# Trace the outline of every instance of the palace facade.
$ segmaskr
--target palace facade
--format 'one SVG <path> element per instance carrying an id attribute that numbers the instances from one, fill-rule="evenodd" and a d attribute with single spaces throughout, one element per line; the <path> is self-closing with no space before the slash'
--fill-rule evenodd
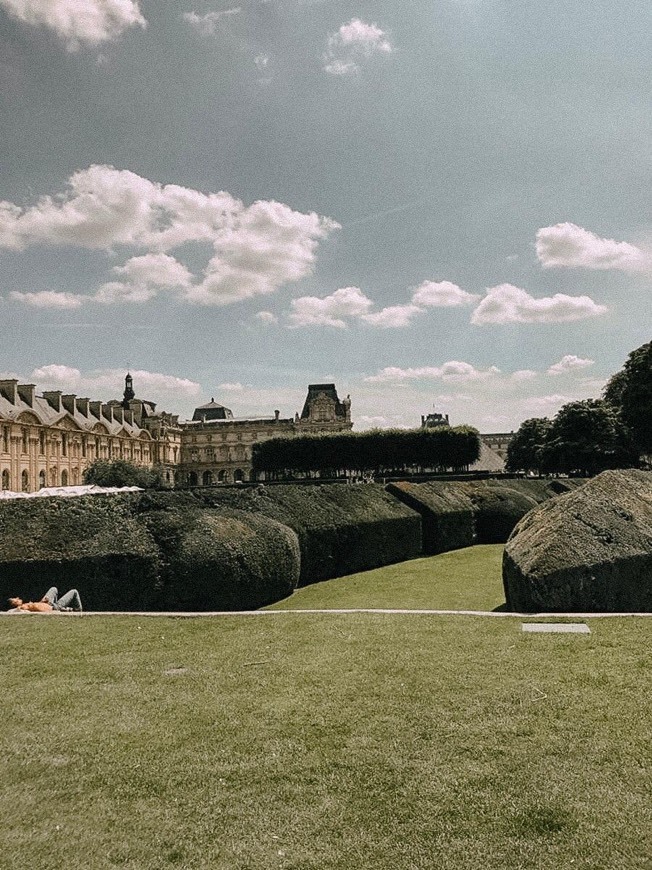
<path id="1" fill-rule="evenodd" d="M 192 421 L 180 422 L 178 415 L 157 411 L 155 403 L 135 397 L 131 375 L 127 374 L 123 399 L 104 403 L 57 391 L 46 391 L 37 396 L 36 386 L 10 379 L 0 380 L 0 489 L 33 493 L 43 487 L 81 485 L 85 469 L 96 460 L 126 460 L 144 468 L 159 468 L 167 485 L 208 485 L 252 480 L 252 444 L 271 438 L 310 433 L 337 432 L 351 429 L 350 398 L 339 401 L 334 384 L 310 384 L 302 412 L 291 418 L 281 418 L 278 410 L 270 417 L 235 418 L 229 409 L 213 401 L 196 409 Z"/>

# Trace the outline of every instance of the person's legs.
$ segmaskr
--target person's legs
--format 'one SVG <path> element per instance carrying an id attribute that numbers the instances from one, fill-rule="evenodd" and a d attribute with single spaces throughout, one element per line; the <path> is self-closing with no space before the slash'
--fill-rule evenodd
<path id="1" fill-rule="evenodd" d="M 58 598 L 58 588 L 53 586 L 48 590 L 41 600 L 50 603 L 53 607 L 57 604 Z"/>
<path id="2" fill-rule="evenodd" d="M 70 608 L 77 611 L 82 611 L 82 606 L 80 597 L 78 591 L 75 589 L 71 589 L 57 600 L 57 608 L 60 609 Z"/>

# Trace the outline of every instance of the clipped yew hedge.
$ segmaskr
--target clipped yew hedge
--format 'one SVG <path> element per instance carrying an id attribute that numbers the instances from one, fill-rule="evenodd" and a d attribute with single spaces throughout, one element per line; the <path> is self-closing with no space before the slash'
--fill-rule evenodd
<path id="1" fill-rule="evenodd" d="M 156 605 L 160 563 L 159 552 L 146 528 L 134 518 L 134 498 L 122 496 L 88 496 L 71 498 L 46 498 L 4 501 L 0 506 L 0 602 L 13 595 L 28 600 L 39 600 L 51 585 L 57 586 L 61 595 L 70 588 L 79 589 L 84 607 L 91 610 L 119 610 L 150 609 Z"/>
<path id="2" fill-rule="evenodd" d="M 193 495 L 204 505 L 221 509 L 228 507 L 261 514 L 288 526 L 297 533 L 301 551 L 300 585 L 303 585 L 403 561 L 418 556 L 422 549 L 421 516 L 395 499 L 380 485 L 371 484 L 353 485 L 331 484 L 310 486 L 290 485 L 261 486 L 247 489 L 201 488 L 193 491 Z"/>
<path id="3" fill-rule="evenodd" d="M 473 545 L 475 538 L 474 507 L 470 498 L 460 490 L 459 484 L 434 481 L 420 484 L 403 481 L 387 485 L 387 491 L 409 507 L 419 512 L 422 517 L 423 539 L 423 551 L 427 556 Z"/>
<path id="4" fill-rule="evenodd" d="M 161 565 L 158 601 L 158 609 L 200 611 L 254 609 L 288 596 L 296 588 L 299 578 L 299 546 L 296 534 L 286 526 L 264 516 L 226 508 L 212 509 L 202 507 L 182 494 L 171 493 L 152 498 L 142 497 L 138 520 L 147 529 L 160 551 Z"/>
<path id="5" fill-rule="evenodd" d="M 489 481 L 465 482 L 460 484 L 461 490 L 470 500 L 473 506 L 475 530 L 475 543 L 482 544 L 505 543 L 514 528 L 521 518 L 539 504 L 533 496 L 511 486 L 511 481 Z"/>

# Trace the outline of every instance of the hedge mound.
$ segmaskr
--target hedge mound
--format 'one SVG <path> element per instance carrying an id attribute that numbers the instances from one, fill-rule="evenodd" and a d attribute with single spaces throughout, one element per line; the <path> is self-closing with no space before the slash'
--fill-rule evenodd
<path id="1" fill-rule="evenodd" d="M 57 586 L 61 594 L 71 588 L 78 588 L 86 609 L 110 610 L 148 609 L 155 604 L 160 563 L 158 551 L 148 531 L 133 518 L 134 498 L 127 496 L 88 496 L 76 498 L 47 498 L 0 502 L 0 601 L 16 595 L 26 600 L 39 600 L 51 585 Z"/>
<path id="2" fill-rule="evenodd" d="M 421 513 L 423 533 L 423 551 L 427 556 L 473 545 L 475 538 L 474 509 L 472 501 L 460 488 L 457 483 L 432 482 L 418 484 L 406 481 L 387 484 L 387 491 L 409 507 Z"/>
<path id="3" fill-rule="evenodd" d="M 475 530 L 475 543 L 482 544 L 505 543 L 519 520 L 537 505 L 537 501 L 531 496 L 511 486 L 511 481 L 502 481 L 488 480 L 476 482 L 464 482 L 460 484 L 461 490 L 470 500 L 473 506 Z"/>
<path id="4" fill-rule="evenodd" d="M 352 485 L 331 484 L 311 486 L 291 485 L 262 486 L 247 489 L 203 488 L 192 491 L 199 502 L 220 509 L 228 507 L 261 514 L 288 526 L 297 533 L 301 551 L 301 585 L 345 575 L 403 561 L 418 556 L 421 551 L 421 516 L 386 493 L 383 486 L 374 484 Z"/>
<path id="5" fill-rule="evenodd" d="M 139 519 L 159 548 L 162 562 L 158 600 L 158 609 L 200 611 L 254 609 L 274 602 L 291 594 L 299 581 L 299 546 L 296 534 L 286 526 L 263 516 L 225 508 L 214 510 L 201 507 L 181 494 L 168 494 L 166 498 L 142 499 Z"/>
<path id="6" fill-rule="evenodd" d="M 543 611 L 652 612 L 652 473 L 639 471 L 606 471 L 573 491 L 538 507 L 520 522 L 507 543 L 503 563 L 503 578 L 507 604 L 510 610 L 528 612 Z"/>

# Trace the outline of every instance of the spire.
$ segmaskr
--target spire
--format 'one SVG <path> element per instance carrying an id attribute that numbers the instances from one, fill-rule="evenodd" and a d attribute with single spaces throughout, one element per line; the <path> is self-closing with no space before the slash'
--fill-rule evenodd
<path id="1" fill-rule="evenodd" d="M 129 403 L 131 400 L 135 398 L 135 393 L 133 389 L 133 380 L 129 372 L 128 372 L 125 378 L 125 389 L 123 395 L 123 400 L 122 404 L 123 408 L 128 410 L 130 406 Z"/>

